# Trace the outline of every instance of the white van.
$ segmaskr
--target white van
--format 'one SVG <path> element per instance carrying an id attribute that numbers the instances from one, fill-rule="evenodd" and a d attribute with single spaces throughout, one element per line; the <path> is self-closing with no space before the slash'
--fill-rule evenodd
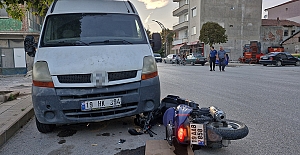
<path id="1" fill-rule="evenodd" d="M 51 132 L 57 124 L 67 124 L 89 122 L 95 122 L 136 115 L 142 113 L 152 111 L 158 108 L 160 104 L 160 83 L 156 64 L 150 42 L 147 37 L 146 33 L 138 14 L 131 2 L 127 1 L 85 0 L 57 0 L 51 5 L 46 15 L 39 40 L 36 45 L 33 36 L 27 36 L 24 42 L 25 51 L 29 55 L 34 57 L 33 74 L 32 99 L 36 120 L 36 124 L 39 131 L 43 133 Z M 160 44 L 160 36 L 155 38 L 159 38 L 153 46 Z"/>

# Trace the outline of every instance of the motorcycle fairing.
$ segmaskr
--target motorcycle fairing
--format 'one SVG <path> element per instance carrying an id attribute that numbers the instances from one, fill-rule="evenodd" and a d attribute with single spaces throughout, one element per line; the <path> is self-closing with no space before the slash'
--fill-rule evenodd
<path id="1" fill-rule="evenodd" d="M 174 125 L 175 110 L 175 108 L 171 107 L 172 108 L 168 108 L 165 112 L 163 118 L 163 125 L 166 126 L 170 123 L 173 123 L 170 125 Z"/>

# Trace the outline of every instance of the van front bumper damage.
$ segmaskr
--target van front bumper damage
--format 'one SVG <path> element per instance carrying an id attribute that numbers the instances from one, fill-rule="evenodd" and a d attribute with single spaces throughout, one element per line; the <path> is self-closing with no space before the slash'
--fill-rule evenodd
<path id="1" fill-rule="evenodd" d="M 32 86 L 32 98 L 35 115 L 40 123 L 49 124 L 68 124 L 90 122 L 96 122 L 118 118 L 131 116 L 156 109 L 160 106 L 160 88 L 159 77 L 157 77 L 150 79 L 137 82 L 123 84 L 98 88 L 48 88 Z M 98 110 L 86 111 L 81 111 L 81 103 L 84 101 L 99 100 L 113 98 L 117 97 L 120 97 L 122 101 L 121 107 L 102 109 Z"/>

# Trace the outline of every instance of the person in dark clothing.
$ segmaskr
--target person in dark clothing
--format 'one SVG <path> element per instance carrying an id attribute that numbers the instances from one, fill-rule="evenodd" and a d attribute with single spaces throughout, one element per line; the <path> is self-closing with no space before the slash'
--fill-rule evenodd
<path id="1" fill-rule="evenodd" d="M 220 49 L 217 54 L 217 58 L 219 61 L 219 68 L 220 72 L 223 71 L 225 71 L 225 67 L 227 59 L 226 61 L 227 57 L 226 56 L 226 51 L 224 50 L 222 46 L 220 46 Z"/>
<path id="2" fill-rule="evenodd" d="M 214 46 L 211 46 L 210 48 L 211 50 L 209 56 L 210 71 L 215 71 L 215 65 L 217 52 L 214 48 Z"/>

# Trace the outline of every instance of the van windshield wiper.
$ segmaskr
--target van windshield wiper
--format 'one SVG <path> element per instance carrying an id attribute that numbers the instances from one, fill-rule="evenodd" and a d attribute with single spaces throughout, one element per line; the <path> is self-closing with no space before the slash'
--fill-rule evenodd
<path id="1" fill-rule="evenodd" d="M 111 40 L 97 41 L 90 42 L 89 44 L 116 44 L 120 43 L 125 44 L 132 44 L 132 43 L 126 40 L 120 39 L 111 39 Z"/>
<path id="2" fill-rule="evenodd" d="M 89 44 L 85 42 L 78 40 L 75 41 L 71 40 L 61 40 L 63 41 L 59 41 L 58 44 L 61 45 L 68 45 L 72 46 L 77 45 L 82 45 L 80 46 L 84 45 L 89 46 Z"/>

